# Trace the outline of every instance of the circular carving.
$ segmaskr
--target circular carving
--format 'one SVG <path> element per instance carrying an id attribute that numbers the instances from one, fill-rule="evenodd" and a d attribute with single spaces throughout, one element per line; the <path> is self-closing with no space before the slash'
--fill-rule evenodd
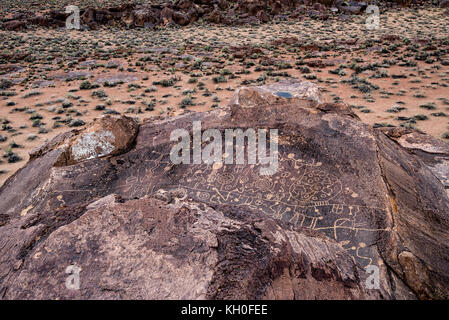
<path id="1" fill-rule="evenodd" d="M 315 169 L 307 172 L 298 180 L 293 183 L 290 188 L 290 192 L 292 197 L 302 202 L 315 201 L 325 201 L 329 200 L 339 194 L 341 190 L 341 182 L 335 177 L 323 171 Z"/>

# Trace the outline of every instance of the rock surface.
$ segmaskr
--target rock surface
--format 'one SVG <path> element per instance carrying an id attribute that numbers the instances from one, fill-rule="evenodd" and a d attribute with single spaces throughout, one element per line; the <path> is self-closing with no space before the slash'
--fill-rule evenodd
<path id="1" fill-rule="evenodd" d="M 244 87 L 237 89 L 230 102 L 231 105 L 237 105 L 242 108 L 249 108 L 257 106 L 261 104 L 290 103 L 291 104 L 304 103 L 308 105 L 311 102 L 317 104 L 321 103 L 322 99 L 321 94 L 317 86 L 309 82 L 297 82 L 281 81 L 281 82 L 273 84 L 254 87 Z"/>
<path id="2" fill-rule="evenodd" d="M 128 117 L 105 116 L 94 121 L 86 128 L 80 130 L 62 134 L 54 138 L 51 143 L 36 149 L 31 152 L 30 157 L 32 159 L 39 157 L 51 150 L 59 149 L 60 154 L 54 165 L 59 166 L 71 165 L 86 160 L 121 154 L 125 151 L 131 148 L 138 131 L 138 125 L 136 121 Z"/>
<path id="3" fill-rule="evenodd" d="M 440 3 L 440 7 L 443 8 L 449 8 L 449 0 L 442 0 Z"/>
<path id="4" fill-rule="evenodd" d="M 96 29 L 102 25 L 115 26 L 120 26 L 128 28 L 154 28 L 155 26 L 174 25 L 184 26 L 196 22 L 201 19 L 212 23 L 230 25 L 239 25 L 255 23 L 266 23 L 273 19 L 289 17 L 296 20 L 301 16 L 305 15 L 322 20 L 326 20 L 336 11 L 331 9 L 334 2 L 340 12 L 351 14 L 362 14 L 367 6 L 365 2 L 351 1 L 335 1 L 321 0 L 322 4 L 307 0 L 297 1 L 273 0 L 223 0 L 215 1 L 193 0 L 179 0 L 177 1 L 168 1 L 162 4 L 137 4 L 130 2 L 119 6 L 105 7 L 86 7 L 80 8 L 80 17 L 82 29 Z M 30 25 L 58 28 L 65 26 L 65 21 L 69 15 L 64 11 L 52 10 L 48 12 L 29 12 L 3 19 L 1 29 L 21 31 Z M 382 6 L 391 6 L 391 1 L 385 1 Z M 441 1 L 441 6 L 445 8 L 445 1 Z M 396 0 L 395 2 L 401 3 L 405 0 Z"/>
<path id="5" fill-rule="evenodd" d="M 445 187 L 448 194 L 449 194 L 449 146 L 448 144 L 429 135 L 423 134 L 413 130 L 404 128 L 383 129 L 386 134 L 412 153 L 421 159 L 424 163 L 440 181 Z"/>
<path id="6" fill-rule="evenodd" d="M 82 217 L 58 229 L 35 247 L 28 263 L 24 264 L 13 286 L 5 292 L 5 298 L 24 299 L 88 298 L 92 299 L 232 299 L 265 298 L 276 299 L 309 298 L 375 298 L 375 293 L 364 289 L 358 281 L 363 271 L 355 269 L 351 256 L 334 242 L 316 233 L 296 230 L 250 212 L 228 207 L 213 209 L 205 205 L 176 198 L 176 194 L 162 193 L 154 197 L 123 202 L 111 195 L 90 204 Z M 81 290 L 68 290 L 64 288 L 66 275 L 62 269 L 68 263 L 81 267 Z M 303 290 L 307 286 L 312 290 Z"/>
<path id="7" fill-rule="evenodd" d="M 449 299 L 449 200 L 446 192 L 444 159 L 449 157 L 446 146 L 414 131 L 387 131 L 366 126 L 343 104 L 321 103 L 318 89 L 311 83 L 291 82 L 237 91 L 229 107 L 204 113 L 189 113 L 173 118 L 149 120 L 140 125 L 137 135 L 120 153 L 81 161 L 73 164 L 59 162 L 64 145 L 71 145 L 84 134 L 75 130 L 59 136 L 36 152 L 28 164 L 8 180 L 0 190 L 0 297 L 4 299 L 25 298 L 79 298 L 83 299 L 150 298 L 226 299 L 230 298 L 385 299 Z M 218 129 L 224 137 L 224 129 L 269 128 L 278 130 L 279 138 L 278 170 L 271 176 L 260 176 L 260 165 L 213 164 L 172 164 L 169 154 L 176 142 L 170 141 L 171 131 L 182 128 L 191 130 L 194 121 L 201 121 L 202 129 Z M 80 290 L 69 290 L 65 287 L 66 269 L 70 264 L 80 268 Z M 369 289 L 365 284 L 368 265 L 379 268 L 379 289 Z"/>

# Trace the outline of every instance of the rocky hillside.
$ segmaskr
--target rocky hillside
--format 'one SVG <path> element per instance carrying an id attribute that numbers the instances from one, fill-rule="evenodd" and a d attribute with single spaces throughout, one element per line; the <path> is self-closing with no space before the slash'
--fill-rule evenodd
<path id="1" fill-rule="evenodd" d="M 128 117 L 102 117 L 84 129 L 63 133 L 32 153 L 29 163 L 8 180 L 0 190 L 0 297 L 4 299 L 58 298 L 105 299 L 133 298 L 162 299 L 170 298 L 253 299 L 273 298 L 284 299 L 449 299 L 449 149 L 446 143 L 409 129 L 401 128 L 374 129 L 362 123 L 347 105 L 323 103 L 319 88 L 312 83 L 291 81 L 258 87 L 244 87 L 237 90 L 229 105 L 222 109 L 201 113 L 188 113 L 177 117 L 146 121 L 140 125 Z M 201 121 L 204 130 L 214 128 L 222 133 L 229 128 L 277 129 L 279 133 L 279 168 L 272 176 L 260 176 L 260 165 L 174 165 L 168 156 L 175 142 L 170 141 L 171 131 L 181 128 L 191 130 L 193 121 Z M 65 285 L 67 267 L 74 265 L 80 269 L 80 290 L 68 290 Z M 365 267 L 374 266 L 380 269 L 379 289 L 367 288 Z"/>
<path id="2" fill-rule="evenodd" d="M 137 0 L 132 2 L 116 1 L 97 2 L 93 1 L 77 1 L 50 3 L 43 3 L 39 1 L 32 2 L 27 6 L 19 6 L 15 3 L 9 5 L 7 0 L 3 5 L 4 9 L 1 28 L 5 30 L 23 30 L 31 26 L 54 27 L 64 27 L 69 13 L 65 12 L 64 5 L 79 5 L 82 29 L 95 29 L 101 26 L 111 26 L 131 28 L 141 27 L 152 28 L 163 25 L 185 26 L 200 21 L 218 24 L 231 25 L 238 25 L 264 23 L 274 20 L 300 19 L 303 15 L 323 20 L 342 15 L 360 14 L 364 13 L 367 7 L 367 2 L 358 1 L 330 0 L 253 0 L 249 1 L 215 0 L 178 0 L 176 1 L 153 1 L 149 3 Z M 396 0 L 398 1 L 378 1 L 381 10 L 404 5 L 428 5 L 434 2 Z M 449 1 L 443 0 L 439 4 L 444 7 L 449 6 Z"/>

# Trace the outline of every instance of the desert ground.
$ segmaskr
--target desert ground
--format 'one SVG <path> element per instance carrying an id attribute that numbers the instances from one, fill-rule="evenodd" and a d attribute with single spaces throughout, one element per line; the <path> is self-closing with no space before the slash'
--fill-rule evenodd
<path id="1" fill-rule="evenodd" d="M 449 17 L 444 8 L 428 7 L 424 8 L 397 8 L 381 13 L 379 30 L 366 30 L 366 15 L 356 15 L 322 21 L 307 17 L 243 26 L 229 26 L 200 23 L 183 27 L 171 27 L 144 29 L 101 28 L 97 30 L 72 30 L 35 27 L 25 31 L 0 31 L 0 150 L 0 185 L 28 161 L 28 152 L 62 132 L 82 127 L 91 120 L 106 114 L 126 114 L 140 119 L 163 117 L 221 108 L 227 104 L 235 89 L 241 86 L 271 83 L 287 78 L 299 78 L 318 83 L 329 102 L 342 102 L 351 106 L 363 121 L 373 126 L 399 126 L 415 128 L 445 141 L 449 141 Z M 2 17 L 11 14 L 2 10 Z M 56 4 L 62 7 L 67 1 Z"/>

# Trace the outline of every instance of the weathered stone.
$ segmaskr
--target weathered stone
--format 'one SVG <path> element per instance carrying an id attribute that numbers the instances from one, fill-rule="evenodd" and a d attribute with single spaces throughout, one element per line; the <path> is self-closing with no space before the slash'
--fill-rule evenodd
<path id="1" fill-rule="evenodd" d="M 230 105 L 236 105 L 242 108 L 249 108 L 263 104 L 280 103 L 278 102 L 289 103 L 310 103 L 316 105 L 322 102 L 321 92 L 317 86 L 309 82 L 292 82 L 287 80 L 287 81 L 280 82 L 273 84 L 256 87 L 242 87 L 237 89 L 230 101 Z"/>
<path id="2" fill-rule="evenodd" d="M 395 42 L 400 40 L 401 39 L 399 35 L 391 34 L 386 34 L 381 36 L 381 41 L 390 42 Z"/>
<path id="3" fill-rule="evenodd" d="M 95 83 L 102 84 L 107 83 L 110 85 L 116 85 L 122 83 L 126 83 L 136 81 L 139 79 L 135 74 L 125 73 L 115 73 L 113 74 L 109 74 L 101 76 L 95 80 Z"/>
<path id="4" fill-rule="evenodd" d="M 384 131 L 388 136 L 398 142 L 403 147 L 407 149 L 412 153 L 419 157 L 424 163 L 441 182 L 447 190 L 449 195 L 449 145 L 446 143 L 429 135 L 423 134 L 411 129 L 403 128 L 385 128 Z"/>
<path id="5" fill-rule="evenodd" d="M 143 6 L 138 6 L 136 10 L 132 11 L 133 21 L 133 26 L 142 27 L 144 27 L 148 24 L 152 24 L 154 25 L 159 23 L 160 21 L 160 14 L 158 10 L 151 7 L 147 5 L 141 5 Z"/>
<path id="6" fill-rule="evenodd" d="M 286 38 L 277 39 L 271 42 L 272 45 L 276 46 L 280 46 L 285 44 L 287 45 L 291 45 L 295 44 L 299 42 L 299 39 L 296 37 L 284 37 Z"/>
<path id="7" fill-rule="evenodd" d="M 275 1 L 272 6 L 271 8 L 271 12 L 269 12 L 273 15 L 279 15 L 282 11 L 282 6 L 280 2 L 276 1 Z"/>
<path id="8" fill-rule="evenodd" d="M 70 14 L 65 12 L 66 11 L 61 11 L 51 10 L 48 14 L 50 18 L 56 20 L 65 21 Z"/>
<path id="9" fill-rule="evenodd" d="M 447 157 L 444 146 L 406 132 L 389 133 L 364 124 L 342 104 L 321 103 L 318 87 L 310 83 L 293 81 L 252 89 L 239 89 L 228 107 L 204 113 L 190 113 L 174 118 L 148 120 L 141 125 L 136 138 L 119 153 L 103 159 L 95 158 L 68 165 L 57 163 L 66 149 L 62 145 L 73 146 L 90 127 L 57 137 L 32 155 L 29 163 L 6 181 L 0 189 L 0 295 L 5 299 L 22 298 L 212 298 L 216 299 L 303 298 L 374 299 L 449 298 L 449 199 L 442 179 L 436 177 L 428 163 L 427 156 Z M 191 133 L 193 121 L 201 121 L 203 130 L 216 129 L 224 136 L 225 129 L 278 129 L 278 169 L 270 176 L 259 175 L 262 164 L 172 164 L 169 154 L 176 143 L 169 139 L 173 130 L 184 128 Z M 81 291 L 65 289 L 65 267 L 75 265 L 81 268 Z M 380 289 L 366 289 L 364 267 L 379 267 Z M 245 90 L 252 93 L 243 99 Z"/>
<path id="10" fill-rule="evenodd" d="M 327 59 L 325 60 L 318 59 L 320 60 L 310 60 L 306 62 L 306 65 L 313 68 L 324 68 L 329 66 L 333 66 L 336 64 L 332 61 Z"/>
<path id="11" fill-rule="evenodd" d="M 34 88 L 40 88 L 51 87 L 55 85 L 55 82 L 47 80 L 36 80 L 38 81 L 33 81 L 31 87 Z"/>
<path id="12" fill-rule="evenodd" d="M 299 231 L 279 223 L 272 219 L 262 218 L 249 211 L 236 211 L 226 207 L 214 209 L 195 202 L 177 199 L 172 203 L 152 197 L 120 203 L 115 195 L 110 195 L 90 204 L 81 217 L 57 229 L 35 247 L 31 258 L 21 265 L 14 286 L 8 288 L 3 298 L 8 299 L 186 299 L 242 299 L 275 298 L 279 299 L 306 298 L 345 298 L 366 299 L 378 297 L 376 293 L 366 289 L 358 281 L 365 271 L 355 268 L 350 256 L 336 243 L 313 232 Z M 81 269 L 80 290 L 66 290 L 65 285 L 67 265 L 76 265 Z M 96 262 L 92 261 L 93 256 L 102 257 Z M 53 279 L 43 277 L 43 272 Z"/>
<path id="13" fill-rule="evenodd" d="M 141 27 L 153 27 L 157 25 L 166 25 L 177 24 L 183 26 L 190 24 L 201 19 L 208 21 L 227 25 L 238 24 L 253 24 L 264 23 L 273 20 L 283 21 L 287 20 L 287 14 L 290 18 L 298 19 L 305 13 L 314 18 L 324 20 L 328 20 L 327 7 L 333 5 L 334 1 L 320 0 L 319 2 L 308 0 L 300 2 L 289 0 L 262 0 L 236 1 L 218 0 L 214 1 L 200 0 L 180 0 L 173 2 L 165 2 L 161 4 L 142 4 L 126 3 L 119 6 L 107 7 L 89 7 L 81 10 L 81 29 L 97 29 L 103 26 L 114 25 L 128 28 Z M 65 21 L 69 14 L 64 11 L 53 11 L 35 14 L 29 11 L 12 15 L 12 19 L 3 23 L 2 28 L 8 30 L 20 30 L 30 24 L 46 27 L 64 27 Z M 337 1 L 330 9 L 334 13 L 338 11 L 351 14 L 361 14 L 367 7 L 366 2 L 350 1 Z M 344 20 L 350 19 L 345 15 L 340 15 L 337 19 Z M 446 0 L 443 0 L 439 6 L 446 7 Z M 411 0 L 397 1 L 406 3 Z M 389 1 L 383 5 L 390 5 Z"/>
<path id="14" fill-rule="evenodd" d="M 249 57 L 253 55 L 263 55 L 265 54 L 263 50 L 262 49 L 258 47 L 248 46 L 234 46 L 229 48 L 229 49 L 232 53 L 234 58 L 239 58 L 237 59 L 245 58 Z"/>
<path id="15" fill-rule="evenodd" d="M 269 21 L 270 19 L 269 17 L 264 10 L 261 10 L 256 14 L 257 20 L 258 18 L 260 22 L 265 23 Z"/>
<path id="16" fill-rule="evenodd" d="M 360 14 L 362 9 L 362 7 L 360 6 L 344 6 L 339 8 L 341 11 L 350 14 Z"/>
<path id="17" fill-rule="evenodd" d="M 126 117 L 121 117 L 105 116 L 94 121 L 90 126 L 78 133 L 69 141 L 64 142 L 65 151 L 58 159 L 55 165 L 69 165 L 86 160 L 100 158 L 100 157 L 118 155 L 128 150 L 131 146 L 137 134 L 138 129 L 138 125 L 133 119 Z"/>
<path id="18" fill-rule="evenodd" d="M 33 12 L 29 11 L 26 11 L 22 12 L 16 13 L 12 15 L 12 20 L 25 20 L 29 18 L 34 16 L 35 14 Z"/>
<path id="19" fill-rule="evenodd" d="M 149 12 L 148 10 L 140 9 L 142 10 L 137 10 L 133 12 L 134 16 L 134 25 L 140 27 L 144 27 L 145 23 L 146 21 L 147 23 L 147 19 Z"/>
<path id="20" fill-rule="evenodd" d="M 81 61 L 79 64 L 80 67 L 90 68 L 96 66 L 97 64 L 97 60 L 84 60 L 86 61 Z"/>
<path id="21" fill-rule="evenodd" d="M 65 81 L 68 80 L 80 80 L 88 78 L 91 74 L 90 72 L 86 71 L 68 71 L 70 72 L 57 73 L 52 76 L 53 79 Z"/>
<path id="22" fill-rule="evenodd" d="M 190 19 L 188 15 L 181 12 L 175 11 L 173 14 L 173 21 L 177 24 L 183 26 L 184 26 L 190 23 Z"/>
<path id="23" fill-rule="evenodd" d="M 221 23 L 224 19 L 224 18 L 220 10 L 219 10 L 217 6 L 208 16 L 207 20 L 212 23 L 216 23 L 217 24 Z"/>
<path id="24" fill-rule="evenodd" d="M 14 75 L 21 72 L 25 71 L 27 68 L 26 66 L 14 64 L 2 64 L 4 65 L 0 65 L 0 73 L 1 71 L 4 75 L 6 73 L 10 75 Z"/>
<path id="25" fill-rule="evenodd" d="M 4 22 L 2 26 L 4 29 L 12 31 L 23 30 L 26 26 L 26 22 L 21 20 L 11 20 L 13 21 Z"/>
<path id="26" fill-rule="evenodd" d="M 171 23 L 173 20 L 173 15 L 174 11 L 170 8 L 167 6 L 166 6 L 162 9 L 161 14 L 161 19 L 163 23 L 164 24 L 166 25 Z"/>
<path id="27" fill-rule="evenodd" d="M 128 117 L 123 116 L 119 117 L 111 116 L 105 116 L 94 120 L 88 127 L 81 130 L 73 130 L 59 135 L 48 143 L 31 151 L 30 154 L 30 159 L 35 159 L 44 155 L 54 150 L 58 150 L 53 163 L 54 166 L 62 166 L 71 165 L 86 160 L 121 154 L 130 148 L 137 134 L 138 126 L 134 120 Z"/>
<path id="28" fill-rule="evenodd" d="M 184 9 L 188 9 L 192 7 L 194 5 L 192 0 L 178 0 L 175 5 L 177 8 Z"/>

